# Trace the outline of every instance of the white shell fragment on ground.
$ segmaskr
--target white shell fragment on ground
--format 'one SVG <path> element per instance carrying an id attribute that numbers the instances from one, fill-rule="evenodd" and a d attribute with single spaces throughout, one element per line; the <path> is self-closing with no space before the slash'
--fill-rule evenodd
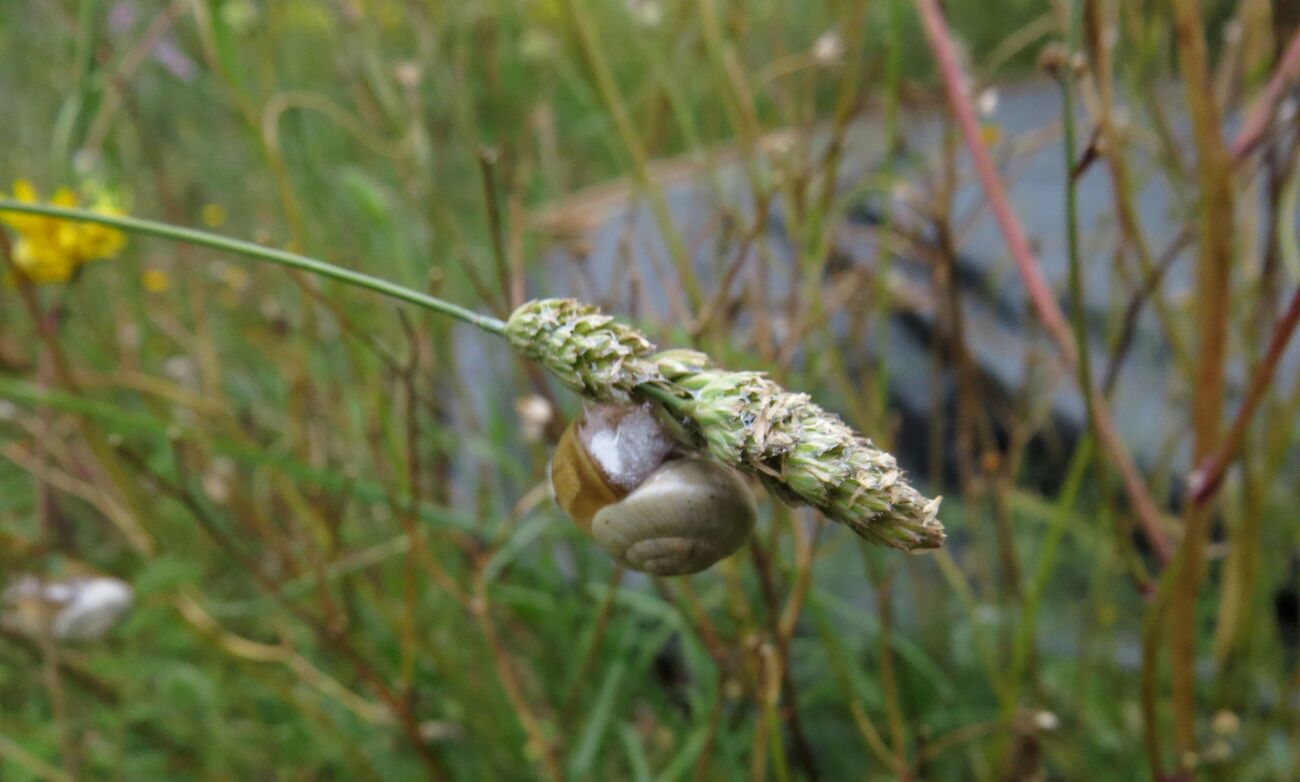
<path id="1" fill-rule="evenodd" d="M 48 632 L 55 640 L 81 642 L 96 641 L 105 636 L 122 618 L 131 607 L 133 600 L 133 590 L 127 583 L 112 577 L 76 577 L 53 581 L 43 581 L 34 575 L 24 575 L 13 581 L 0 596 L 0 625 L 33 636 Z"/>

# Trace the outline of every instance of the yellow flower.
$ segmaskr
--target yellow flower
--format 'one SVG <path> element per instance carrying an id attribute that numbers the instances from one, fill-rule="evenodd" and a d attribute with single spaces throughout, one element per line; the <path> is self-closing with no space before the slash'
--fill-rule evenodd
<path id="1" fill-rule="evenodd" d="M 50 229 L 55 221 L 40 216 L 15 213 L 5 213 L 0 220 L 14 228 L 21 235 L 30 237 L 39 235 L 48 238 L 52 236 Z M 35 203 L 39 200 L 38 195 L 33 185 L 28 180 L 17 180 L 14 185 L 13 199 L 26 203 Z"/>
<path id="2" fill-rule="evenodd" d="M 95 260 L 115 257 L 126 244 L 125 234 L 117 229 L 99 225 L 28 214 L 0 213 L 0 220 L 15 230 L 20 235 L 14 246 L 14 261 L 20 275 L 32 283 L 61 283 L 70 280 L 83 265 Z M 26 203 L 37 203 L 40 199 L 36 188 L 27 179 L 14 182 L 13 198 Z M 80 205 L 76 195 L 70 188 L 60 187 L 50 200 L 51 205 L 70 208 Z M 101 195 L 91 207 L 93 211 L 108 215 L 123 214 L 110 199 Z"/>
<path id="3" fill-rule="evenodd" d="M 75 253 L 86 262 L 94 260 L 115 258 L 125 246 L 126 236 L 122 231 L 102 225 L 87 223 L 77 224 L 79 230 L 75 246 Z M 109 216 L 123 216 L 123 212 L 106 196 L 100 195 L 92 206 L 93 211 Z"/>
<path id="4" fill-rule="evenodd" d="M 219 228 L 227 221 L 227 211 L 222 205 L 214 203 L 206 203 L 201 210 L 201 218 L 204 224 L 211 228 Z"/>
<path id="5" fill-rule="evenodd" d="M 148 269 L 141 274 L 141 282 L 145 289 L 151 293 L 159 294 L 167 292 L 170 288 L 171 284 L 169 276 L 165 271 L 158 269 Z"/>
<path id="6" fill-rule="evenodd" d="M 22 237 L 14 244 L 13 259 L 19 273 L 30 282 L 40 284 L 68 282 L 77 268 L 71 256 L 52 244 Z"/>

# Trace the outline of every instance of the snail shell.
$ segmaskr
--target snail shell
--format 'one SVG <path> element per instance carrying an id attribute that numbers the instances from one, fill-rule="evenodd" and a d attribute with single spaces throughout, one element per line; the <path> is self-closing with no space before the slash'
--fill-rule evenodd
<path id="1" fill-rule="evenodd" d="M 659 575 L 681 575 L 699 572 L 734 552 L 744 543 L 755 522 L 756 510 L 751 492 L 732 469 L 710 459 L 681 455 L 648 406 L 590 406 L 565 430 L 552 459 L 550 477 L 554 498 L 579 527 L 611 555 L 632 569 Z"/>
<path id="2" fill-rule="evenodd" d="M 47 632 L 58 641 L 95 641 L 106 635 L 129 610 L 133 601 L 133 590 L 127 583 L 113 577 L 85 575 L 49 582 L 31 574 L 14 579 L 0 594 L 0 627 L 9 628 L 37 638 Z"/>

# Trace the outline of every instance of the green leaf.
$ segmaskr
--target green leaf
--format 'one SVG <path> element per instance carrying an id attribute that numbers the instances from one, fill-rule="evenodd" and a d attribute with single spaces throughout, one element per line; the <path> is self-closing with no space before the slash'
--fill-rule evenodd
<path id="1" fill-rule="evenodd" d="M 134 589 L 139 597 L 143 597 L 174 592 L 182 586 L 198 582 L 202 569 L 195 563 L 164 554 L 149 561 L 138 573 L 133 580 Z"/>
<path id="2" fill-rule="evenodd" d="M 614 703 L 626 671 L 626 665 L 621 662 L 615 662 L 611 667 L 603 682 L 598 696 L 590 712 L 590 716 L 578 742 L 578 747 L 571 760 L 569 768 L 571 778 L 586 779 L 589 775 L 608 728 Z"/>

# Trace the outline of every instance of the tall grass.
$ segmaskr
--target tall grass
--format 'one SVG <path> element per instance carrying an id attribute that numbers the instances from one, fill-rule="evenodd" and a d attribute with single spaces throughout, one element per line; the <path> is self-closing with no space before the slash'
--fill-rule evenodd
<path id="1" fill-rule="evenodd" d="M 0 628 L 0 777 L 7 779 L 413 778 L 452 779 L 1284 779 L 1300 769 L 1300 666 L 1297 661 L 1296 380 L 1280 374 L 1300 300 L 1295 214 L 1300 138 L 1294 127 L 1294 23 L 1282 2 L 1056 3 L 1048 15 L 1035 3 L 779 2 L 475 2 L 83 2 L 15 3 L 0 10 L 0 183 L 95 184 L 117 194 L 135 215 L 251 239 L 257 246 L 135 234 L 123 258 L 93 264 L 67 286 L 0 288 L 0 574 L 107 571 L 134 584 L 139 606 L 105 643 L 78 648 Z M 899 446 L 889 364 L 867 346 L 889 344 L 893 312 L 933 309 L 933 377 L 956 388 L 951 409 L 935 394 L 929 482 L 943 493 L 951 547 L 923 558 L 872 549 L 810 512 L 769 502 L 749 548 L 701 576 L 657 581 L 621 571 L 554 509 L 544 488 L 548 448 L 577 404 L 493 338 L 431 312 L 358 294 L 349 283 L 457 303 L 489 324 L 528 297 L 587 293 L 582 261 L 559 280 L 541 262 L 557 225 L 578 240 L 591 216 L 565 196 L 622 175 L 664 239 L 660 278 L 669 306 L 624 310 L 663 345 L 696 345 L 728 366 L 760 368 L 825 403 L 886 447 Z M 1015 175 L 996 127 L 970 110 L 970 97 L 994 80 L 1025 78 L 1038 60 L 1053 69 L 1069 119 L 1059 194 L 1076 239 L 1113 235 L 1105 252 L 1071 240 L 1074 291 L 1034 281 L 1024 384 L 1004 405 L 979 377 L 957 274 L 970 218 L 956 194 L 980 178 L 1022 275 L 1033 280 L 1036 251 L 997 192 Z M 1167 409 L 1187 426 L 1175 444 L 1212 482 L 1131 460 L 1110 392 L 1137 323 L 1153 325 L 1170 357 Z M 665 199 L 671 171 L 713 181 L 734 159 L 751 208 L 716 218 L 735 249 L 703 275 Z M 1039 379 L 1058 369 L 1092 412 L 1044 495 L 1032 461 L 1052 436 Z M 890 194 L 876 233 L 880 258 L 841 260 L 836 239 L 865 192 Z M 855 119 L 881 109 L 888 146 L 864 181 L 843 188 Z M 1089 359 L 1081 284 L 1098 265 L 1110 266 L 1104 354 Z M 1168 184 L 1181 234 L 1169 238 L 1142 224 L 1133 203 L 1149 181 Z M 908 147 L 900 106 L 953 107 L 938 148 Z M 1098 224 L 1078 221 L 1076 183 L 1084 176 L 1110 179 L 1114 211 Z M 931 276 L 919 302 L 889 271 L 901 257 L 922 259 Z M 514 401 L 538 395 L 557 412 L 533 438 L 520 423 Z M 1194 295 L 1172 296 L 1169 269 L 1196 266 Z M 1185 129 L 1161 84 L 1177 77 L 1193 122 Z M 761 282 L 789 268 L 795 281 L 775 308 Z M 344 268 L 334 279 L 303 272 L 300 255 Z M 644 301 L 631 273 L 606 302 Z M 289 271 L 236 258 L 243 251 L 300 265 Z M 986 143 L 996 154 L 977 172 L 964 161 Z M 1222 118 L 1252 118 L 1224 139 Z M 771 240 L 774 213 L 790 241 Z"/>

